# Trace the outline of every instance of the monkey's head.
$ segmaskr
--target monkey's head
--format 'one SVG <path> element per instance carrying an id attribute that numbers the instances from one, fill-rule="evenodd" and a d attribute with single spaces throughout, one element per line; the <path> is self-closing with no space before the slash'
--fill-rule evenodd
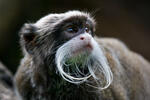
<path id="1" fill-rule="evenodd" d="M 107 88 L 110 84 L 112 81 L 112 74 L 110 69 L 106 58 L 104 54 L 101 46 L 96 42 L 94 38 L 95 26 L 95 21 L 91 16 L 90 14 L 84 12 L 76 11 L 69 11 L 69 12 L 57 14 L 50 14 L 40 19 L 40 20 L 35 23 L 25 24 L 21 30 L 20 34 L 21 38 L 21 44 L 25 55 L 30 55 L 33 59 L 33 63 L 36 64 L 41 64 L 41 63 L 49 67 L 49 68 L 54 67 L 59 73 L 62 77 L 64 79 L 69 82 L 76 84 L 80 84 L 84 82 L 85 82 L 89 85 L 91 85 L 91 81 L 90 80 L 92 77 L 97 85 L 100 85 L 104 82 L 101 82 L 102 75 L 105 80 L 105 86 L 101 87 L 97 86 L 101 89 Z"/>

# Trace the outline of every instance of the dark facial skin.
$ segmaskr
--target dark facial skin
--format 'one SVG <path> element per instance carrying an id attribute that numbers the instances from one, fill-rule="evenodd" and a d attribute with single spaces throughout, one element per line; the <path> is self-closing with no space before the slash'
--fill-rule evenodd
<path id="1" fill-rule="evenodd" d="M 79 25 L 77 24 L 70 23 L 64 27 L 64 31 L 63 32 L 67 39 L 68 37 L 69 39 L 81 34 L 87 33 L 92 34 L 90 27 L 88 22 L 86 22 Z"/>
<path id="2" fill-rule="evenodd" d="M 58 34 L 54 36 L 57 38 L 57 40 L 67 41 L 78 35 L 86 33 L 91 34 L 93 36 L 94 36 L 93 29 L 93 27 L 92 22 L 91 22 L 84 17 L 82 18 L 74 17 L 76 18 L 72 18 L 68 19 L 62 23 L 57 26 L 60 28 L 55 30 L 59 30 L 55 33 Z M 58 39 L 58 37 L 61 37 L 61 39 L 60 38 Z"/>

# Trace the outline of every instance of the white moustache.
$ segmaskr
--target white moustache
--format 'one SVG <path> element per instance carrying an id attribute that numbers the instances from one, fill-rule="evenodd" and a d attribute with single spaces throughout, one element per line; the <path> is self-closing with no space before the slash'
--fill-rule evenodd
<path id="1" fill-rule="evenodd" d="M 78 84 L 80 84 L 84 82 L 88 82 L 89 81 L 88 79 L 92 77 L 96 82 L 98 85 L 100 81 L 101 80 L 99 76 L 95 73 L 103 73 L 103 74 L 105 78 L 106 83 L 103 87 L 101 86 L 95 86 L 89 85 L 91 86 L 100 89 L 104 89 L 108 87 L 111 83 L 113 78 L 112 73 L 108 64 L 108 62 L 101 48 L 102 48 L 94 39 L 90 34 L 85 33 L 75 37 L 64 44 L 57 50 L 55 60 L 57 67 L 57 68 L 59 72 L 62 77 L 62 78 L 71 83 Z M 82 73 L 82 77 L 78 74 L 82 72 L 77 68 L 79 67 L 78 65 L 75 67 L 77 70 L 76 76 L 71 75 L 71 73 L 67 72 L 64 71 L 65 68 L 63 67 L 67 67 L 70 65 L 66 66 L 65 63 L 66 61 L 71 58 L 77 55 L 77 56 L 83 54 L 88 54 L 87 58 L 86 60 L 82 60 L 83 65 L 87 65 L 85 66 L 89 68 L 87 68 L 89 72 L 86 74 Z M 77 63 L 80 61 L 76 60 L 75 59 L 75 63 Z M 95 63 L 91 63 L 92 60 Z"/>

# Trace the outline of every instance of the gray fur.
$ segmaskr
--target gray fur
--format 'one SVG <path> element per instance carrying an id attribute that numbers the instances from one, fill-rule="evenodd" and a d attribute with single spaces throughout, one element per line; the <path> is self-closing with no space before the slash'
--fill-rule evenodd
<path id="1" fill-rule="evenodd" d="M 55 62 L 55 58 L 56 50 L 62 45 L 64 41 L 62 41 L 63 36 L 59 36 L 58 31 L 62 23 L 66 24 L 65 21 L 71 18 L 78 17 L 79 19 L 83 17 L 91 22 L 91 24 L 94 28 L 93 30 L 95 31 L 95 22 L 93 18 L 88 14 L 83 12 L 77 11 L 69 11 L 69 12 L 58 14 L 51 14 L 44 17 L 35 23 L 25 24 L 21 30 L 20 35 L 20 41 L 24 55 L 18 70 L 15 76 L 15 83 L 17 92 L 22 100 L 149 100 L 150 96 L 150 77 L 149 79 L 150 73 L 150 66 L 149 62 L 139 55 L 131 51 L 121 42 L 115 39 L 111 39 L 95 38 L 98 43 L 100 44 L 103 49 L 104 55 L 108 61 L 108 63 L 112 71 L 114 76 L 114 80 L 111 85 L 107 89 L 103 90 L 96 89 L 89 86 L 84 83 L 80 84 L 73 84 L 66 81 L 59 75 Z M 96 73 L 101 77 L 100 73 Z"/>

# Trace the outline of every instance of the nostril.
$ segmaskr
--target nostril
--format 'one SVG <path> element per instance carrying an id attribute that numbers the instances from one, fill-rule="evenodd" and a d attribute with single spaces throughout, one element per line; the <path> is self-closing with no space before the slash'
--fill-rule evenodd
<path id="1" fill-rule="evenodd" d="M 84 40 L 84 37 L 80 37 L 80 40 Z"/>

